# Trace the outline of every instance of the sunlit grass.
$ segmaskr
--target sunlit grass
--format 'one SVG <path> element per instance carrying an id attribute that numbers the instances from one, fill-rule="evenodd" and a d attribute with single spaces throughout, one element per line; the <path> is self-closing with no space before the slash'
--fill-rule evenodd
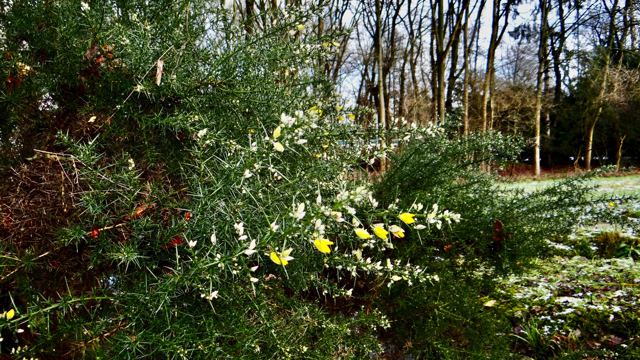
<path id="1" fill-rule="evenodd" d="M 594 178 L 588 181 L 589 184 L 598 186 L 596 194 L 601 195 L 613 194 L 618 196 L 631 195 L 640 197 L 640 175 L 629 175 L 631 176 L 611 177 L 604 177 Z M 547 180 L 532 180 L 515 182 L 503 185 L 508 188 L 519 188 L 529 192 L 531 192 L 545 188 L 559 181 L 558 179 L 549 179 Z"/>

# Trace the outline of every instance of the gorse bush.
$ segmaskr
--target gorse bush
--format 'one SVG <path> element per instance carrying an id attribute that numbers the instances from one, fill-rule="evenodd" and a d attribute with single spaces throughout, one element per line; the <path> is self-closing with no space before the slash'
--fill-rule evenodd
<path id="1" fill-rule="evenodd" d="M 228 11 L 208 2 L 14 3 L 3 14 L 5 56 L 0 65 L 10 76 L 2 101 L 6 123 L 1 136 L 5 164 L 26 163 L 6 183 L 4 190 L 14 200 L 3 208 L 2 241 L 2 352 L 41 358 L 360 358 L 409 354 L 426 357 L 489 357 L 503 354 L 509 325 L 499 311 L 483 305 L 495 290 L 494 277 L 520 271 L 545 247 L 544 238 L 568 233 L 586 211 L 588 188 L 579 180 L 570 180 L 532 195 L 497 188 L 478 168 L 482 162 L 515 157 L 523 144 L 516 139 L 491 133 L 458 140 L 450 128 L 393 122 L 390 131 L 364 131 L 352 121 L 363 110 L 347 109 L 331 84 L 314 69 L 315 60 L 335 50 L 330 40 L 305 36 L 307 20 L 320 8 L 267 11 L 261 28 L 238 22 Z M 362 165 L 383 157 L 392 158 L 391 167 L 373 179 Z M 41 203 L 31 216 L 18 204 Z M 371 146 L 381 140 L 389 146 Z"/>

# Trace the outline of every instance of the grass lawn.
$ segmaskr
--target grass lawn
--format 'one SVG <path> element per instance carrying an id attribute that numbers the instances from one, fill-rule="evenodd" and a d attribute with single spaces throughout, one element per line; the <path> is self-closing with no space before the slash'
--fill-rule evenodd
<path id="1" fill-rule="evenodd" d="M 549 241 L 550 249 L 547 257 L 541 257 L 534 268 L 524 275 L 500 280 L 501 290 L 496 296 L 497 305 L 505 308 L 514 327 L 512 332 L 514 357 L 519 358 L 545 359 L 549 358 L 570 359 L 640 359 L 640 263 L 640 240 L 636 234 L 618 231 L 610 226 L 598 226 L 594 228 L 578 229 L 571 237 Z M 632 195 L 640 197 L 640 175 L 619 177 L 597 178 L 589 182 L 599 186 L 596 195 Z M 535 191 L 551 184 L 556 180 L 509 182 L 505 187 Z M 628 212 L 630 217 L 639 217 L 640 204 L 636 202 L 617 206 L 614 211 Z"/>
<path id="2" fill-rule="evenodd" d="M 598 187 L 597 193 L 601 195 L 612 194 L 619 196 L 628 195 L 632 195 L 640 197 L 640 175 L 630 175 L 632 176 L 609 177 L 600 177 L 589 180 L 589 183 Z M 550 179 L 548 180 L 532 180 L 508 183 L 504 186 L 511 188 L 521 188 L 527 191 L 534 191 L 549 186 L 558 181 L 558 179 Z"/>

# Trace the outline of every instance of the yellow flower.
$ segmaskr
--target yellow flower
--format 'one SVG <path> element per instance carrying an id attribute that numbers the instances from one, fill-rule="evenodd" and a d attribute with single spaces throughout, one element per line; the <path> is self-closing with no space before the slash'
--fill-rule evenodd
<path id="1" fill-rule="evenodd" d="M 343 121 L 344 119 L 344 117 L 343 116 L 339 116 L 338 120 L 339 118 L 339 121 Z"/>
<path id="2" fill-rule="evenodd" d="M 331 252 L 329 245 L 333 245 L 334 243 L 326 239 L 318 238 L 314 241 L 315 248 L 316 247 L 320 252 L 328 254 Z"/>
<path id="3" fill-rule="evenodd" d="M 386 240 L 388 237 L 388 233 L 390 233 L 383 228 L 383 224 L 379 223 L 380 224 L 374 224 L 373 226 L 373 230 L 375 234 L 376 235 L 380 238 Z"/>
<path id="4" fill-rule="evenodd" d="M 351 114 L 346 115 L 349 117 L 347 118 L 354 120 L 355 119 L 355 115 Z"/>
<path id="5" fill-rule="evenodd" d="M 279 125 L 274 131 L 273 135 L 274 139 L 277 139 L 281 134 L 281 128 Z"/>
<path id="6" fill-rule="evenodd" d="M 15 313 L 14 309 L 9 310 L 6 314 L 6 319 L 9 320 L 10 320 L 14 317 Z"/>
<path id="7" fill-rule="evenodd" d="M 300 24 L 297 26 L 297 28 L 299 31 L 303 31 L 305 29 L 304 25 Z"/>
<path id="8" fill-rule="evenodd" d="M 610 202 L 609 205 L 610 207 L 614 207 L 616 205 L 612 202 Z"/>
<path id="9" fill-rule="evenodd" d="M 279 152 L 283 152 L 284 151 L 284 147 L 280 142 L 276 142 L 272 145 L 274 145 L 274 149 Z"/>
<path id="10" fill-rule="evenodd" d="M 358 260 L 360 260 L 362 257 L 362 251 L 361 249 L 357 249 L 355 252 L 355 255 Z"/>
<path id="11" fill-rule="evenodd" d="M 409 213 L 403 213 L 399 215 L 400 220 L 401 220 L 408 225 L 413 223 L 416 221 L 412 218 L 416 215 L 415 214 Z"/>
<path id="12" fill-rule="evenodd" d="M 284 266 L 288 264 L 288 261 L 293 260 L 294 258 L 288 255 L 292 252 L 292 248 L 290 248 L 280 253 L 272 252 L 270 254 L 270 259 L 275 263 L 279 265 L 283 265 Z"/>
<path id="13" fill-rule="evenodd" d="M 362 239 L 366 239 L 370 238 L 370 234 L 364 229 L 360 228 L 355 228 L 354 230 L 357 236 L 361 238 Z"/>
<path id="14" fill-rule="evenodd" d="M 392 225 L 389 230 L 395 237 L 402 238 L 405 236 L 404 231 L 405 230 L 396 225 Z"/>

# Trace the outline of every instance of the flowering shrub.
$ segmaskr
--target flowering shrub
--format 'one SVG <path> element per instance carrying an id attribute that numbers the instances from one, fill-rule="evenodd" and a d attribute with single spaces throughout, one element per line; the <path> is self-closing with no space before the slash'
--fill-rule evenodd
<path id="1" fill-rule="evenodd" d="M 14 143 L 27 144 L 28 135 L 42 130 L 33 123 L 55 123 L 34 147 L 45 148 L 32 160 L 53 170 L 43 176 L 60 179 L 60 187 L 74 202 L 63 207 L 67 218 L 35 242 L 3 241 L 3 264 L 12 271 L 3 275 L 2 351 L 19 348 L 20 355 L 47 358 L 295 358 L 352 358 L 409 353 L 439 357 L 465 350 L 488 354 L 505 350 L 492 341 L 492 331 L 504 331 L 506 324 L 498 314 L 478 315 L 483 303 L 477 298 L 492 291 L 491 278 L 518 271 L 540 250 L 546 236 L 567 232 L 582 213 L 587 189 L 574 180 L 532 196 L 500 190 L 477 167 L 480 162 L 514 156 L 522 144 L 515 139 L 490 133 L 457 141 L 449 127 L 421 126 L 394 119 L 390 131 L 364 130 L 353 122 L 362 110 L 347 108 L 314 65 L 314 60 L 335 50 L 318 39 L 304 36 L 306 21 L 317 9 L 275 11 L 261 29 L 246 30 L 229 12 L 201 1 L 189 5 L 127 2 L 116 5 L 65 3 L 28 9 L 33 16 L 19 23 L 26 4 L 16 4 L 7 14 L 5 46 L 17 55 L 3 59 L 3 67 L 12 67 L 16 57 L 25 65 L 25 80 L 7 90 L 19 106 L 6 112 L 21 120 L 26 113 L 39 121 L 17 121 Z M 393 160 L 387 172 L 374 180 L 362 166 L 384 156 Z M 13 33 L 28 33 L 35 51 L 15 43 Z M 5 220 L 3 231 L 15 235 L 20 229 Z"/>

